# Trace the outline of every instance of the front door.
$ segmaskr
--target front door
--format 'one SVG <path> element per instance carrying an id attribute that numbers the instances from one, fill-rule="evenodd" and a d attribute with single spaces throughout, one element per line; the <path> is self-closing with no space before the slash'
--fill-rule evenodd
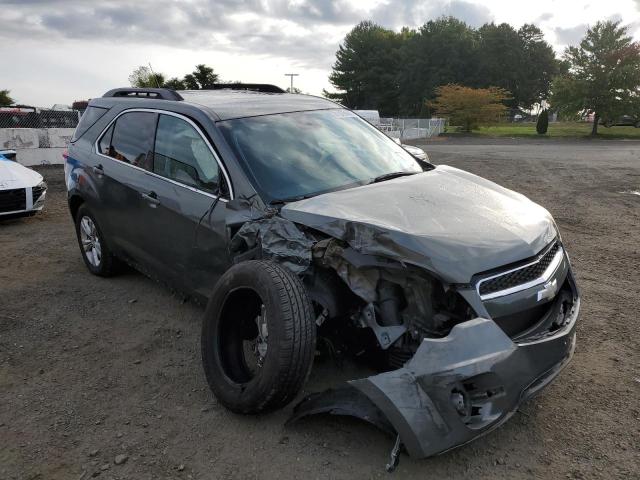
<path id="1" fill-rule="evenodd" d="M 159 114 L 152 165 L 149 172 L 150 186 L 143 201 L 148 203 L 144 221 L 146 242 L 154 257 L 154 264 L 171 264 L 171 274 L 174 281 L 181 284 L 188 290 L 205 297 L 209 296 L 217 280 L 228 267 L 230 263 L 226 246 L 225 203 L 226 190 L 222 179 L 221 166 L 208 142 L 198 127 L 187 118 L 173 114 Z"/>

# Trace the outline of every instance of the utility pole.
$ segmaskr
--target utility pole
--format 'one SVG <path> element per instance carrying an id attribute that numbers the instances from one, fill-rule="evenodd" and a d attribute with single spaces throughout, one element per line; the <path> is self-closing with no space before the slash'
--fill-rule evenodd
<path id="1" fill-rule="evenodd" d="M 299 74 L 295 73 L 286 73 L 285 76 L 289 76 L 290 78 L 290 93 L 293 93 L 293 77 L 295 76 L 299 76 Z"/>

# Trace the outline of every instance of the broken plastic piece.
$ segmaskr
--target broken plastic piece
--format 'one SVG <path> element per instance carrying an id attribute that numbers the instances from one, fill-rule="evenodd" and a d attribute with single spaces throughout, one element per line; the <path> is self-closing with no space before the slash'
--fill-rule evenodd
<path id="1" fill-rule="evenodd" d="M 377 427 L 384 432 L 393 435 L 397 434 L 385 416 L 373 402 L 364 394 L 357 389 L 351 386 L 345 386 L 337 389 L 330 389 L 322 392 L 309 395 L 296 405 L 292 416 L 287 422 L 287 425 L 297 421 L 302 418 L 312 415 L 319 414 L 327 414 L 343 416 L 352 416 L 363 420 Z"/>

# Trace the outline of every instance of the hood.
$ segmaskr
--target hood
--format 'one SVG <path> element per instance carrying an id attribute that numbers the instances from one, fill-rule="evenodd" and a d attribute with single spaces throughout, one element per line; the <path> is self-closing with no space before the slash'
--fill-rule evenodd
<path id="1" fill-rule="evenodd" d="M 13 161 L 2 158 L 0 158 L 0 190 L 25 188 L 35 186 L 43 180 L 42 175 Z"/>
<path id="2" fill-rule="evenodd" d="M 449 166 L 438 166 L 434 170 L 375 184 L 325 194 L 286 205 L 280 212 L 285 218 L 343 240 L 360 253 L 382 256 L 428 269 L 448 283 L 468 283 L 474 274 L 534 256 L 555 238 L 557 234 L 552 217 L 547 210 L 519 194 L 473 174 Z"/>

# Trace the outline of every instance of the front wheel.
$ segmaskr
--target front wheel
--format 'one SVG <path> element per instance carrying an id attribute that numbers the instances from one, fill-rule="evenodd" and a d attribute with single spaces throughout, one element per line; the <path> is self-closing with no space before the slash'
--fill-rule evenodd
<path id="1" fill-rule="evenodd" d="M 221 403 L 234 412 L 249 414 L 271 411 L 286 405 L 296 396 L 309 374 L 315 353 L 316 329 L 310 302 L 303 284 L 297 276 L 283 266 L 270 261 L 247 261 L 232 266 L 220 279 L 207 306 L 203 323 L 201 343 L 203 364 L 209 386 Z"/>

